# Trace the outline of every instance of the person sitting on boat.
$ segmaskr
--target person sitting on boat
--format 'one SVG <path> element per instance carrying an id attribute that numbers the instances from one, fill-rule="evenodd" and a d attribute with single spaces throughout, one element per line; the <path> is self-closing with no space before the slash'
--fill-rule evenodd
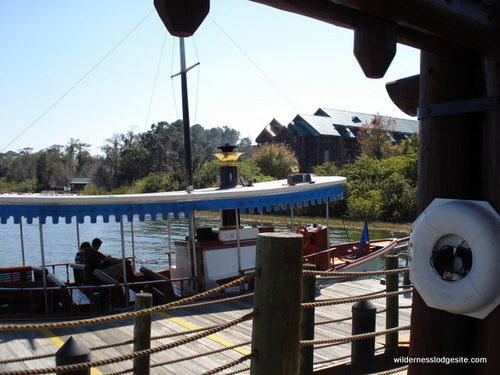
<path id="1" fill-rule="evenodd" d="M 101 269 L 110 276 L 117 279 L 123 276 L 123 267 L 121 258 L 115 258 L 108 255 L 102 254 L 99 250 L 103 242 L 98 238 L 94 238 L 92 242 L 92 246 L 85 251 L 85 263 L 89 265 L 93 273 L 94 269 Z M 130 262 L 127 261 L 127 268 L 130 272 L 126 275 L 132 277 L 133 275 L 132 271 L 130 267 Z"/>
<path id="2" fill-rule="evenodd" d="M 79 250 L 76 254 L 75 259 L 75 263 L 78 264 L 85 264 L 85 251 L 91 247 L 91 246 L 90 242 L 86 241 L 82 243 L 81 244 Z"/>

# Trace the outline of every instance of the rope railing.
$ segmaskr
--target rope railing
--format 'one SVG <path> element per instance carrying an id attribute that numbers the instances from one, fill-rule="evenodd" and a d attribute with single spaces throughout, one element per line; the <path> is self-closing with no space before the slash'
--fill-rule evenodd
<path id="1" fill-rule="evenodd" d="M 163 311 L 171 311 L 189 308 L 194 308 L 203 307 L 224 303 L 235 301 L 255 296 L 253 292 L 249 292 L 238 296 L 230 297 L 225 298 L 217 300 L 198 303 L 194 304 L 195 303 L 190 303 L 185 305 L 177 306 L 170 307 Z"/>
<path id="2" fill-rule="evenodd" d="M 401 291 L 392 292 L 386 293 L 380 293 L 382 294 L 368 296 L 347 298 L 341 298 L 334 300 L 323 301 L 307 303 L 303 303 L 300 305 L 304 308 L 312 308 L 328 306 L 357 302 L 361 301 L 377 299 L 382 298 L 393 297 L 409 293 L 409 290 L 403 290 Z"/>
<path id="3" fill-rule="evenodd" d="M 252 319 L 254 313 L 252 312 L 230 322 L 221 324 L 216 327 L 195 335 L 191 337 L 180 340 L 173 343 L 165 344 L 157 347 L 134 352 L 129 354 L 122 355 L 114 358 L 110 358 L 71 365 L 59 366 L 41 369 L 28 369 L 17 371 L 13 371 L 3 372 L 2 375 L 31 375 L 55 373 L 61 373 L 70 372 L 87 369 L 93 367 L 102 366 L 143 357 L 180 346 L 199 339 L 203 338 L 247 320 Z"/>
<path id="4" fill-rule="evenodd" d="M 194 302 L 220 292 L 224 290 L 250 281 L 256 274 L 249 274 L 211 290 L 162 305 L 150 308 L 108 316 L 67 322 L 28 324 L 8 324 L 0 326 L 0 332 L 16 332 L 32 330 L 64 328 L 104 323 L 172 310 L 201 307 L 233 301 L 253 296 L 253 292 L 239 296 L 198 303 Z M 152 342 L 157 340 L 190 334 L 194 335 L 172 343 L 112 358 L 108 358 L 80 364 L 54 367 L 42 369 L 32 369 L 17 371 L 3 372 L 2 375 L 22 375 L 43 374 L 76 371 L 144 357 L 192 342 L 213 334 L 217 332 L 253 318 L 253 313 L 249 313 L 240 318 L 227 323 L 185 331 L 150 337 Z M 326 300 L 300 304 L 303 308 L 308 309 L 397 296 L 410 293 L 414 289 L 407 289 L 385 294 L 383 290 L 353 297 Z M 299 343 L 303 346 L 324 347 L 341 344 L 410 329 L 409 325 L 382 331 L 325 340 L 304 340 Z M 408 272 L 409 268 L 400 268 L 392 270 L 357 272 L 341 272 L 303 271 L 304 275 L 314 276 L 318 279 L 337 277 L 357 277 L 394 274 Z M 183 358 L 176 359 L 150 365 L 151 368 L 186 361 L 218 353 L 245 345 L 250 345 L 251 341 Z M 242 357 L 204 373 L 203 375 L 211 375 L 228 369 L 244 362 L 251 358 L 251 354 Z M 54 357 L 56 353 L 13 359 L 2 359 L 0 363 L 9 363 Z M 90 349 L 94 351 L 131 344 L 135 340 L 128 340 L 122 342 L 97 346 Z M 318 323 L 323 324 L 348 320 L 352 317 L 347 317 L 340 319 Z M 114 373 L 113 375 L 124 374 L 134 370 L 129 369 Z M 237 370 L 234 374 L 239 373 L 246 370 Z"/>
<path id="5" fill-rule="evenodd" d="M 372 374 L 373 375 L 390 375 L 400 373 L 400 372 L 407 371 L 409 367 L 407 364 L 406 366 L 404 366 L 381 372 L 377 372 Z"/>
<path id="6" fill-rule="evenodd" d="M 251 354 L 243 356 L 242 357 L 234 361 L 224 365 L 218 367 L 212 370 L 206 372 L 201 375 L 211 375 L 215 374 L 219 372 L 235 366 L 248 360 L 252 358 Z"/>
<path id="7" fill-rule="evenodd" d="M 235 349 L 243 346 L 247 346 L 251 344 L 251 341 L 247 341 L 239 344 L 236 344 L 215 350 L 208 352 L 203 353 L 181 358 L 171 360 L 158 363 L 156 363 L 150 366 L 151 368 L 163 366 L 172 364 L 186 361 L 196 359 L 202 357 L 207 356 L 207 354 L 216 354 L 221 353 L 225 351 Z"/>
<path id="8" fill-rule="evenodd" d="M 351 358 L 351 354 L 320 361 L 314 362 L 314 365 L 319 365 L 341 361 Z M 332 347 L 330 346 L 342 345 L 346 343 L 334 343 L 336 344 L 332 344 L 321 346 L 315 346 L 315 349 L 321 348 Z M 379 352 L 385 348 L 381 347 L 375 349 L 375 352 Z"/>
<path id="9" fill-rule="evenodd" d="M 381 331 L 355 335 L 339 338 L 328 339 L 322 340 L 306 340 L 300 341 L 300 346 L 311 346 L 327 344 L 340 343 L 345 343 L 365 339 L 372 338 L 377 336 L 384 335 L 410 329 L 410 325 L 404 325 L 406 326 L 397 327 Z"/>
<path id="10" fill-rule="evenodd" d="M 315 276 L 321 280 L 327 278 L 342 278 L 346 277 L 351 278 L 357 278 L 366 276 L 389 275 L 402 273 L 410 271 L 409 267 L 401 267 L 394 269 L 388 270 L 366 271 L 356 272 L 352 272 L 320 271 L 304 270 L 302 274 L 307 275 Z"/>

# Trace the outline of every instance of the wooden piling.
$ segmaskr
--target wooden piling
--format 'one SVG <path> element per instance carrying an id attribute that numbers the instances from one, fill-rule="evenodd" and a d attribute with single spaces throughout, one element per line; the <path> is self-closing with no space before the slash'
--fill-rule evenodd
<path id="1" fill-rule="evenodd" d="M 399 309 L 398 296 L 386 297 L 386 329 L 398 327 L 399 321 Z M 385 351 L 387 360 L 390 365 L 394 364 L 393 358 L 398 357 L 398 332 L 386 334 L 386 347 Z M 386 293 L 398 291 L 398 286 L 399 274 L 390 274 L 386 276 Z M 389 270 L 398 268 L 398 261 L 399 257 L 396 255 L 388 255 L 386 258 L 386 269 Z"/>
<path id="2" fill-rule="evenodd" d="M 314 340 L 315 324 L 315 308 L 310 308 L 304 309 L 301 309 L 301 323 L 300 340 Z M 300 375 L 313 375 L 313 368 L 314 346 L 302 346 L 300 350 Z M 316 277 L 312 275 L 303 275 L 302 292 L 302 303 L 315 302 L 316 286 Z M 316 265 L 312 264 L 303 264 L 303 270 L 316 270 Z"/>
<path id="3" fill-rule="evenodd" d="M 151 313 L 134 318 L 134 352 L 148 349 L 150 348 L 151 328 Z M 150 355 L 133 359 L 133 375 L 148 375 L 150 372 Z M 152 307 L 152 293 L 139 293 L 136 295 L 135 308 L 136 311 L 146 309 Z"/>
<path id="4" fill-rule="evenodd" d="M 375 337 L 374 337 L 357 340 L 351 341 L 351 375 L 369 374 L 373 372 L 375 363 Z M 363 300 L 354 304 L 352 308 L 352 334 L 354 335 L 375 332 L 376 324 L 376 307 L 371 301 Z"/>
<path id="5" fill-rule="evenodd" d="M 300 328 L 303 236 L 295 233 L 283 233 L 272 232 L 259 234 L 257 241 L 255 290 L 254 306 L 255 316 L 253 320 L 252 345 L 251 375 L 298 375 L 300 363 Z"/>

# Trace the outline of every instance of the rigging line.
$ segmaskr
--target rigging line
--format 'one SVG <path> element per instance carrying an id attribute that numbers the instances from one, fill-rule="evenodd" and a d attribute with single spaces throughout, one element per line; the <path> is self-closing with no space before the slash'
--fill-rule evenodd
<path id="1" fill-rule="evenodd" d="M 151 10 L 122 40 L 114 47 L 98 62 L 81 78 L 68 90 L 55 102 L 44 112 L 18 135 L 0 151 L 2 152 L 18 139 L 32 127 L 41 119 L 48 113 L 72 91 L 88 76 L 109 56 L 139 27 L 151 14 L 155 10 Z"/>
<path id="2" fill-rule="evenodd" d="M 198 123 L 197 122 L 197 116 L 199 100 L 199 94 L 200 76 L 200 66 L 198 69 L 197 75 L 196 94 L 195 107 L 194 120 L 194 124 Z"/>
<path id="3" fill-rule="evenodd" d="M 174 106 L 176 114 L 176 119 L 178 119 L 180 118 L 178 112 L 176 96 L 176 92 L 174 84 L 174 76 L 173 72 L 174 66 L 174 62 L 175 48 L 176 42 L 172 43 L 172 52 L 171 57 L 172 55 L 171 62 L 171 76 L 170 74 L 171 79 L 172 95 L 173 93 Z"/>
<path id="4" fill-rule="evenodd" d="M 167 31 L 165 31 L 165 33 L 162 45 L 160 56 L 158 63 L 152 91 L 150 99 L 149 105 L 145 122 L 144 127 L 144 131 L 146 131 L 146 129 L 148 122 L 152 104 L 153 99 L 156 86 L 158 78 L 160 68 L 163 54 L 164 52 L 165 44 L 167 36 Z"/>
<path id="5" fill-rule="evenodd" d="M 238 49 L 263 76 L 278 92 L 294 109 L 297 113 L 302 113 L 297 108 L 285 95 L 272 81 L 257 65 L 239 46 L 222 28 L 209 14 L 208 16 L 214 23 L 224 34 Z"/>
<path id="6" fill-rule="evenodd" d="M 197 115 L 199 100 L 199 92 L 200 74 L 200 70 L 199 63 L 198 63 L 198 67 L 196 89 L 195 103 L 194 120 L 194 124 L 198 123 L 197 122 Z M 196 43 L 193 35 L 193 45 L 195 50 L 197 61 L 199 62 L 200 61 Z"/>

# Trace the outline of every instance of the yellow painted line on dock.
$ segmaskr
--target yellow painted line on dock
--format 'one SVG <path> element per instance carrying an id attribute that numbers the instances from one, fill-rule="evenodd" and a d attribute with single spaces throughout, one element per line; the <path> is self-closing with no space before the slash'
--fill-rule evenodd
<path id="1" fill-rule="evenodd" d="M 45 336 L 55 345 L 59 348 L 61 348 L 65 343 L 60 337 L 55 335 L 51 330 L 47 329 L 39 329 L 40 332 Z M 97 369 L 95 368 L 91 368 L 91 375 L 102 375 L 103 373 Z"/>
<path id="2" fill-rule="evenodd" d="M 179 318 L 173 316 L 169 314 L 161 312 L 155 313 L 164 318 L 185 328 L 192 330 L 198 329 L 200 328 L 190 323 Z M 229 347 L 235 345 L 235 344 L 216 335 L 212 334 L 206 337 L 224 346 Z M 247 355 L 251 354 L 251 351 L 242 347 L 239 347 L 232 349 L 241 354 Z"/>

